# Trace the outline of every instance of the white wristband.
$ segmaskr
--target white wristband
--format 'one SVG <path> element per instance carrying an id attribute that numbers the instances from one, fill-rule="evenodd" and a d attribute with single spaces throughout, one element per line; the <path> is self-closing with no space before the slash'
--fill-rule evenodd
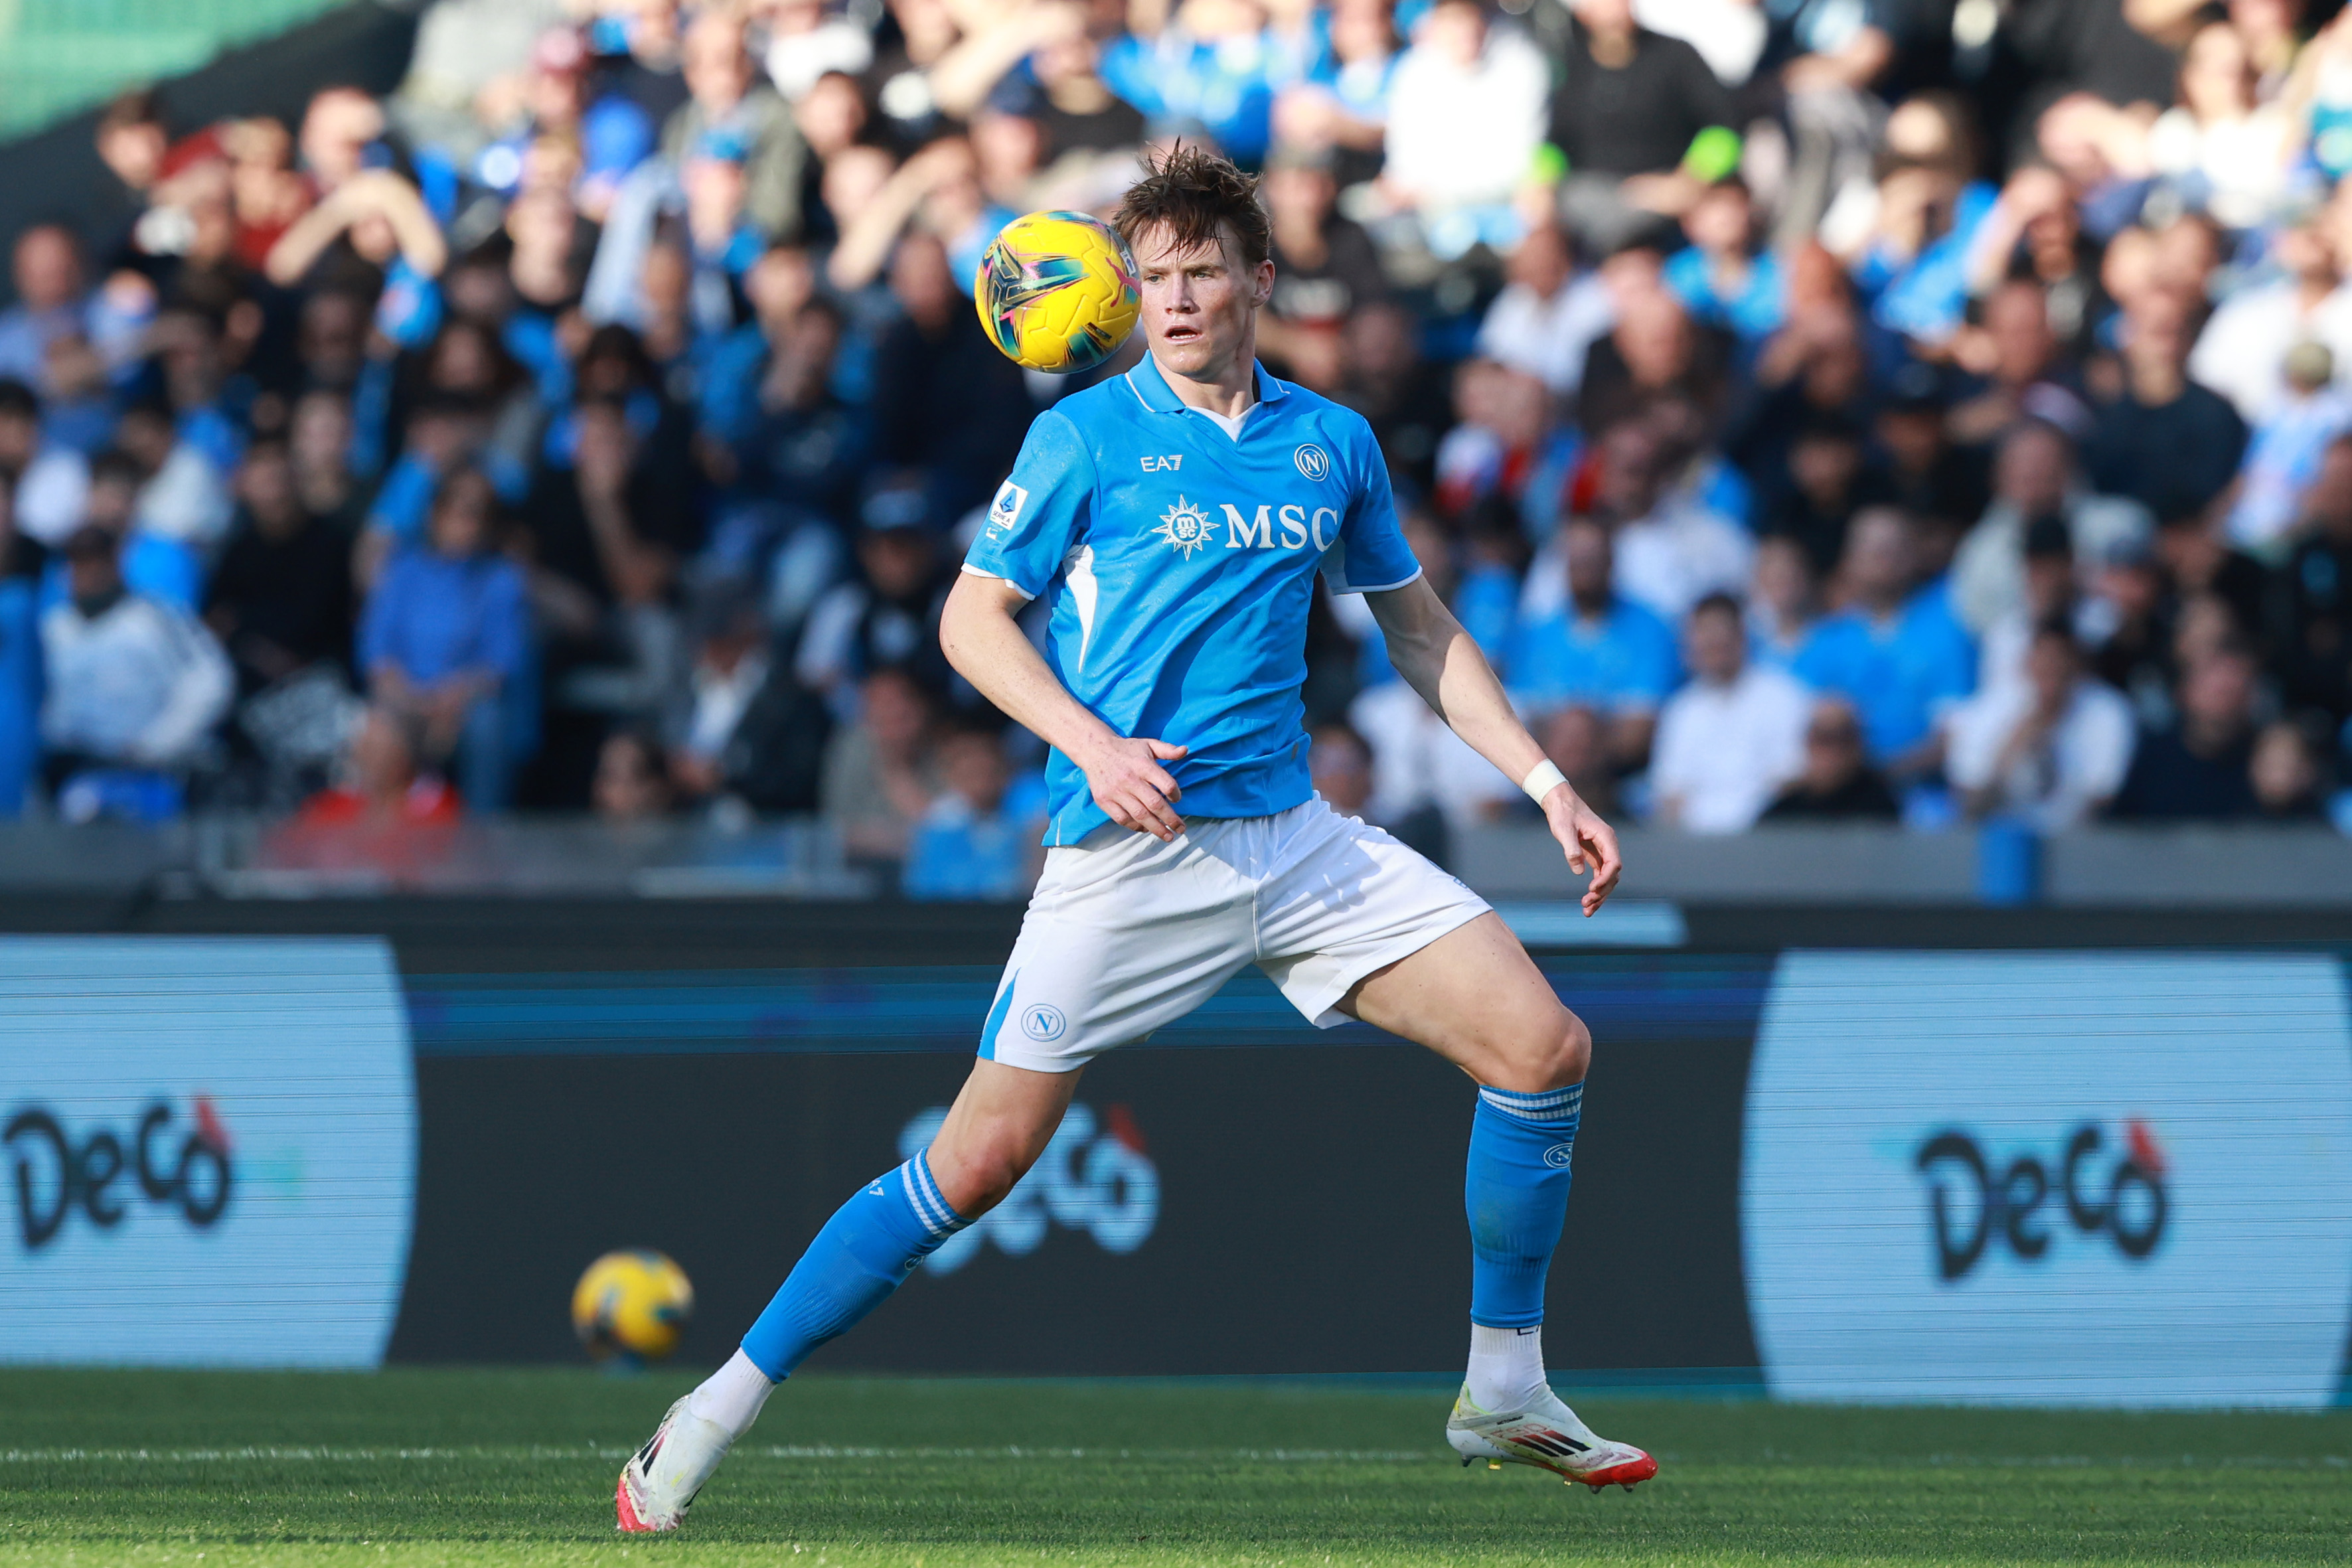
<path id="1" fill-rule="evenodd" d="M 1531 771 L 1522 782 L 1521 788 L 1538 806 L 1542 805 L 1546 798 L 1554 788 L 1567 782 L 1565 775 L 1555 763 L 1547 759 Z"/>

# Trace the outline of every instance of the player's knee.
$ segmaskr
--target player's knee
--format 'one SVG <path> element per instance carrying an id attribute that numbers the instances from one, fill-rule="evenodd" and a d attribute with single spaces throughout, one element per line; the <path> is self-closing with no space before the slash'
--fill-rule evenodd
<path id="1" fill-rule="evenodd" d="M 1588 1070 L 1591 1049 L 1591 1032 L 1574 1013 L 1557 1005 L 1521 1025 L 1494 1045 L 1496 1070 L 1489 1081 L 1496 1087 L 1525 1093 L 1538 1093 L 1580 1082 Z"/>
<path id="2" fill-rule="evenodd" d="M 935 1144 L 930 1158 L 934 1177 L 950 1206 L 964 1220 L 974 1220 L 1001 1204 L 1034 1163 L 1034 1157 L 1013 1140 L 987 1139 L 946 1151 Z"/>
<path id="3" fill-rule="evenodd" d="M 1549 1060 L 1545 1064 L 1546 1088 L 1561 1088 L 1582 1081 L 1589 1069 L 1592 1043 L 1590 1030 L 1573 1012 L 1563 1008 L 1559 1024 L 1554 1031 Z"/>
<path id="4" fill-rule="evenodd" d="M 1575 1013 L 1568 1013 L 1559 1034 L 1559 1043 L 1552 1061 L 1552 1089 L 1567 1089 L 1568 1084 L 1584 1084 L 1585 1073 L 1592 1069 L 1592 1032 Z"/>

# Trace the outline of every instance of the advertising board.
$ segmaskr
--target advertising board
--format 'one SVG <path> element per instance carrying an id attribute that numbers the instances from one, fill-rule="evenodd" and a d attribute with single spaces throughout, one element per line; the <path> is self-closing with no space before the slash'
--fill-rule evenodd
<path id="1" fill-rule="evenodd" d="M 408 1028 L 391 951 L 382 940 L 0 937 L 0 1361 L 362 1367 L 380 1363 L 400 1303 L 411 1235 L 417 1138 Z"/>
<path id="2" fill-rule="evenodd" d="M 658 1247 L 693 1278 L 698 1305 L 678 1355 L 687 1365 L 720 1361 L 843 1198 L 925 1144 L 962 1082 L 998 977 L 994 968 L 913 965 L 823 971 L 413 978 L 423 1145 L 417 1233 L 394 1361 L 578 1361 L 563 1307 L 582 1267 L 613 1247 Z M 1070 1117 L 1013 1197 L 940 1250 L 867 1326 L 817 1352 L 812 1370 L 1077 1375 L 1444 1374 L 1463 1355 L 1470 1274 L 1462 1172 L 1475 1090 L 1439 1058 L 1361 1026 L 1313 1030 L 1262 976 L 1248 975 L 1150 1043 L 1112 1050 L 1088 1068 Z M 1570 1218 L 1552 1279 L 1559 1321 L 1609 1325 L 1555 1336 L 1555 1363 L 1580 1376 L 1631 1368 L 1753 1368 L 1738 1277 L 1735 1173 L 1748 1043 L 1770 972 L 1768 958 L 1595 954 L 1544 963 L 1604 1041 L 1588 1092 Z"/>
<path id="3" fill-rule="evenodd" d="M 1742 1176 L 1742 1243 L 1750 1319 L 1769 1392 L 1791 1399 L 2018 1404 L 2327 1405 L 2336 1397 L 2352 1317 L 2352 1044 L 2340 962 L 2321 954 L 1795 952 L 1783 954 L 1759 1027 L 1747 1101 Z"/>

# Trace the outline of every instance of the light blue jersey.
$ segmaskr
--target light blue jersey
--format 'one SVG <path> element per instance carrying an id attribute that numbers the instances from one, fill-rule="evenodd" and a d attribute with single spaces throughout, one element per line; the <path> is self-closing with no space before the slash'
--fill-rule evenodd
<path id="1" fill-rule="evenodd" d="M 1311 799 L 1302 700 L 1307 623 L 1318 568 L 1335 592 L 1376 592 L 1404 586 L 1421 574 L 1396 518 L 1387 470 L 1368 425 L 1359 415 L 1258 370 L 1259 398 L 1234 437 L 1214 419 L 1182 405 L 1148 355 L 1133 371 L 1070 396 L 1038 416 L 968 556 L 967 570 L 1004 579 L 1028 596 L 1052 595 L 1045 659 L 1064 686 L 1117 732 L 1187 746 L 1191 754 L 1168 767 L 1181 787 L 1183 815 L 1222 818 L 1273 816 Z M 1109 820 L 1093 800 L 1081 769 L 1057 752 L 1050 758 L 1048 845 L 1073 844 Z"/>

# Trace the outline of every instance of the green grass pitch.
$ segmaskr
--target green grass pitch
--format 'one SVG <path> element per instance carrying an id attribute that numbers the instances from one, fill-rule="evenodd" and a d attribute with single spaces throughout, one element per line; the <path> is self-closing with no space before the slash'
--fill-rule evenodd
<path id="1" fill-rule="evenodd" d="M 394 1564 L 975 1564 L 2352 1563 L 2352 1416 L 1841 1409 L 1591 1397 L 1580 1405 L 1597 1427 L 1656 1451 L 1664 1473 L 1634 1492 L 1594 1495 L 1526 1468 L 1462 1468 L 1443 1444 L 1444 1391 L 1273 1384 L 899 1381 L 811 1376 L 786 1384 L 676 1538 L 626 1541 L 614 1533 L 611 1492 L 620 1459 L 690 1379 L 672 1373 L 625 1379 L 561 1371 L 399 1370 L 374 1375 L 0 1371 L 0 1563 Z"/>

